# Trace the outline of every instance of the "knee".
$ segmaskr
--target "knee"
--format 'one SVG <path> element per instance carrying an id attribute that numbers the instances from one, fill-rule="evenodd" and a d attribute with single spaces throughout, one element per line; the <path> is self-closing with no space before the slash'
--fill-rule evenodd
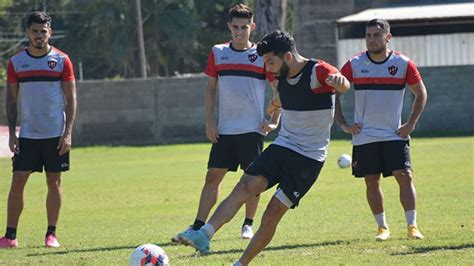
<path id="1" fill-rule="evenodd" d="M 410 170 L 401 170 L 394 174 L 396 178 L 398 183 L 399 183 L 400 187 L 411 187 L 412 185 L 413 179 L 412 174 Z"/>
<path id="2" fill-rule="evenodd" d="M 50 190 L 56 190 L 60 189 L 61 185 L 61 183 L 60 179 L 47 179 L 47 185 Z"/>
<path id="3" fill-rule="evenodd" d="M 221 182 L 223 178 L 224 177 L 220 174 L 214 171 L 208 171 L 207 175 L 206 173 L 205 185 L 207 186 L 218 187 Z"/>

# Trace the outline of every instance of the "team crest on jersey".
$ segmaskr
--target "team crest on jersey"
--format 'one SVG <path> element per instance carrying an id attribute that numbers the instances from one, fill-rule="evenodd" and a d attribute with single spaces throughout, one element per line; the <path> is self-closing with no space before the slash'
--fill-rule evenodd
<path id="1" fill-rule="evenodd" d="M 399 68 L 395 66 L 392 66 L 388 67 L 388 72 L 393 76 L 397 73 L 398 69 Z"/>
<path id="2" fill-rule="evenodd" d="M 258 57 L 257 54 L 249 54 L 248 57 L 249 61 L 253 63 L 254 62 L 256 61 Z"/>
<path id="3" fill-rule="evenodd" d="M 51 60 L 47 62 L 48 66 L 50 69 L 54 69 L 57 65 L 57 63 L 58 62 L 54 61 Z"/>

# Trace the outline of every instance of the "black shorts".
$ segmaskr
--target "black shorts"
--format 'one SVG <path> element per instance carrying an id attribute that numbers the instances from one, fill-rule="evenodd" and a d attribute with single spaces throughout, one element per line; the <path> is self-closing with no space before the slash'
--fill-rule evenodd
<path id="1" fill-rule="evenodd" d="M 210 153 L 208 164 L 208 168 L 225 168 L 231 171 L 237 171 L 238 166 L 240 165 L 241 169 L 245 169 L 254 160 L 261 154 L 263 147 L 263 141 L 264 137 L 260 134 L 256 133 L 244 133 L 246 134 L 230 135 L 219 135 L 218 143 L 213 143 Z"/>
<path id="2" fill-rule="evenodd" d="M 356 177 L 363 177 L 366 175 L 373 175 L 382 173 L 384 177 L 392 176 L 394 170 L 403 170 L 401 169 L 411 170 L 410 151 L 409 141 L 403 140 L 391 141 L 375 142 L 362 145 L 353 146 L 353 153 L 352 174 Z"/>
<path id="3" fill-rule="evenodd" d="M 293 202 L 292 208 L 298 206 L 300 200 L 310 189 L 317 179 L 324 163 L 318 161 L 307 157 L 287 148 L 277 145 L 271 144 L 245 171 L 246 174 L 255 176 L 262 175 L 267 179 L 268 183 L 267 189 L 269 189 L 278 183 L 278 188 L 282 190 L 287 197 Z"/>
<path id="4" fill-rule="evenodd" d="M 55 138 L 43 139 L 35 139 L 19 138 L 19 143 L 20 153 L 14 155 L 12 159 L 13 163 L 13 171 L 23 171 L 42 172 L 44 167 L 45 172 L 61 172 L 69 170 L 69 151 L 60 157 L 59 152 L 57 148 L 60 137 Z"/>

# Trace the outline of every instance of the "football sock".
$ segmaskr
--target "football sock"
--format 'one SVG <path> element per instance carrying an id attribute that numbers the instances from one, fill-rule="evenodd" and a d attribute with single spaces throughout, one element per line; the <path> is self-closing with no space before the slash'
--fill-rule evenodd
<path id="1" fill-rule="evenodd" d="M 193 225 L 192 224 L 192 229 L 194 230 L 198 230 L 206 223 L 200 220 L 196 219 Z"/>
<path id="2" fill-rule="evenodd" d="M 48 226 L 47 230 L 46 235 L 47 236 L 54 234 L 55 234 L 56 230 L 56 226 Z"/>
<path id="3" fill-rule="evenodd" d="M 11 240 L 12 240 L 16 239 L 16 235 L 17 229 L 15 228 L 7 227 L 6 230 L 5 237 Z"/>
<path id="4" fill-rule="evenodd" d="M 205 234 L 208 238 L 209 239 L 211 239 L 215 233 L 215 229 L 214 228 L 211 224 L 208 223 L 204 225 L 201 229 Z"/>
<path id="5" fill-rule="evenodd" d="M 409 210 L 411 211 L 406 211 L 405 214 L 408 227 L 410 225 L 415 225 L 413 226 L 417 227 L 416 218 L 416 210 Z"/>
<path id="6" fill-rule="evenodd" d="M 246 225 L 251 226 L 253 225 L 253 219 L 247 218 L 244 220 L 243 226 L 242 224 L 242 227 Z"/>
<path id="7" fill-rule="evenodd" d="M 379 214 L 375 214 L 374 217 L 379 227 L 389 228 L 388 227 L 388 225 L 386 221 L 385 213 L 383 212 Z"/>

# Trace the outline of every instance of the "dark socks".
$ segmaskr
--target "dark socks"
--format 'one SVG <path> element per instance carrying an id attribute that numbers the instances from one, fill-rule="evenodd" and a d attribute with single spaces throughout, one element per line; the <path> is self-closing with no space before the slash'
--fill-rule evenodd
<path id="1" fill-rule="evenodd" d="M 54 234 L 55 234 L 56 230 L 56 226 L 48 226 L 47 230 L 46 235 L 47 236 Z"/>
<path id="2" fill-rule="evenodd" d="M 246 225 L 251 226 L 253 225 L 253 219 L 246 218 L 244 221 L 243 225 L 242 226 L 242 227 Z"/>
<path id="3" fill-rule="evenodd" d="M 194 230 L 198 230 L 206 223 L 200 220 L 196 219 L 193 225 L 192 224 L 192 229 Z"/>
<path id="4" fill-rule="evenodd" d="M 16 239 L 16 233 L 17 229 L 8 227 L 6 229 L 5 237 L 12 240 Z"/>

